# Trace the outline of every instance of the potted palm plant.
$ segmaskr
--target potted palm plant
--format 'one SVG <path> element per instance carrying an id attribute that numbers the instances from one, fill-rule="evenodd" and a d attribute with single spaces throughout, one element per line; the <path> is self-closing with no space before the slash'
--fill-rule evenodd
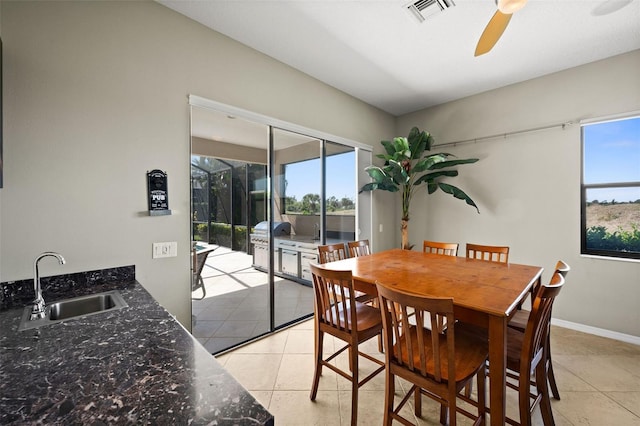
<path id="1" fill-rule="evenodd" d="M 450 168 L 458 165 L 474 163 L 479 159 L 456 159 L 452 154 L 444 153 L 429 154 L 433 143 L 433 138 L 427 131 L 420 131 L 417 127 L 413 127 L 407 137 L 397 137 L 390 141 L 380 141 L 387 153 L 376 156 L 386 161 L 382 167 L 371 165 L 365 169 L 373 181 L 366 184 L 358 192 L 378 190 L 394 192 L 402 191 L 402 216 L 401 225 L 403 249 L 411 249 L 408 239 L 408 225 L 411 200 L 419 185 L 426 184 L 428 194 L 432 194 L 439 189 L 450 194 L 454 197 L 465 201 L 469 205 L 475 207 L 479 214 L 479 209 L 473 200 L 463 191 L 457 187 L 440 181 L 442 177 L 454 177 L 458 175 L 458 171 Z"/>

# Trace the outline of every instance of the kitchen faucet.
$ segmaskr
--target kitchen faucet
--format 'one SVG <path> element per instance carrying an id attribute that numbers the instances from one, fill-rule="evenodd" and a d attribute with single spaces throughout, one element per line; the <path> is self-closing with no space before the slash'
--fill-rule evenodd
<path id="1" fill-rule="evenodd" d="M 45 252 L 36 257 L 34 264 L 34 285 L 35 299 L 31 311 L 30 320 L 36 320 L 45 318 L 45 302 L 42 295 L 38 265 L 41 259 L 49 256 L 56 257 L 61 265 L 65 264 L 65 260 L 64 257 L 57 253 L 53 252 Z"/>

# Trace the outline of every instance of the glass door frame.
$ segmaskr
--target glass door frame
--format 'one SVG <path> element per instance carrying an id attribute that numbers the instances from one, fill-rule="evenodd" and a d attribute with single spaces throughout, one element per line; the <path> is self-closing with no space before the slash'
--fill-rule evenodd
<path id="1" fill-rule="evenodd" d="M 289 324 L 275 325 L 275 273 L 274 244 L 275 240 L 272 234 L 274 219 L 275 204 L 274 189 L 274 129 L 279 129 L 315 138 L 321 141 L 320 155 L 321 163 L 321 172 L 320 239 L 321 245 L 326 243 L 326 178 L 325 174 L 326 160 L 326 143 L 335 143 L 355 148 L 355 159 L 357 168 L 362 157 L 362 152 L 370 157 L 373 151 L 373 147 L 355 141 L 260 114 L 191 94 L 187 97 L 190 108 L 196 107 L 218 112 L 268 126 L 269 132 L 267 164 L 268 168 L 269 206 L 268 218 L 269 226 L 269 269 L 268 273 L 269 295 L 270 333 Z M 360 230 L 368 238 L 373 238 L 372 219 L 368 220 L 367 229 L 361 229 L 361 223 L 359 211 L 363 207 L 371 216 L 372 210 L 372 200 L 370 196 L 364 198 L 368 205 L 364 207 L 356 191 L 356 206 L 355 231 L 357 240 Z M 360 184 L 360 179 L 356 176 L 356 185 Z M 191 142 L 190 144 L 190 158 L 192 153 Z M 192 131 L 190 121 L 190 136 Z"/>

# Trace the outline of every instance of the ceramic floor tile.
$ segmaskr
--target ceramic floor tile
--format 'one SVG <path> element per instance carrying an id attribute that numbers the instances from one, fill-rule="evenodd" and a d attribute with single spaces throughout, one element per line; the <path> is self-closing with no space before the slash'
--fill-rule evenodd
<path id="1" fill-rule="evenodd" d="M 316 425 L 321 426 L 338 426 L 341 424 L 340 415 L 340 405 L 337 391 L 318 391 L 315 401 L 310 401 L 308 391 L 274 391 L 268 408 L 269 412 L 273 415 L 278 426 L 312 426 Z"/>
<path id="2" fill-rule="evenodd" d="M 285 353 L 314 354 L 314 330 L 296 329 L 292 329 L 289 331 L 289 335 L 285 349 Z M 323 344 L 325 352 L 333 350 L 333 342 L 328 339 L 327 340 L 326 344 Z"/>
<path id="3" fill-rule="evenodd" d="M 233 313 L 235 309 L 233 308 L 210 307 L 201 310 L 196 314 L 196 323 L 201 320 L 219 320 L 224 321 Z"/>
<path id="4" fill-rule="evenodd" d="M 385 391 L 381 390 L 365 390 L 363 386 L 358 393 L 358 425 L 378 425 L 382 424 L 384 415 L 384 409 Z M 341 422 L 342 426 L 349 426 L 351 417 L 351 391 L 339 391 Z M 414 414 L 413 404 L 411 399 L 401 410 L 401 415 L 415 424 L 439 424 L 437 420 L 437 414 L 435 423 L 430 423 L 426 422 L 420 423 Z M 396 392 L 395 397 L 394 404 L 398 404 L 404 395 L 400 392 Z M 427 419 L 431 418 L 427 412 L 427 406 L 424 405 L 423 416 Z M 397 425 L 400 423 L 394 420 L 392 425 Z"/>
<path id="5" fill-rule="evenodd" d="M 290 330 L 285 330 L 275 334 L 266 338 L 261 339 L 243 346 L 235 350 L 234 353 L 251 353 L 255 354 L 264 353 L 275 353 L 282 354 L 285 350 L 285 346 L 287 343 Z"/>
<path id="6" fill-rule="evenodd" d="M 623 366 L 616 363 L 618 357 L 612 356 L 565 355 L 567 356 L 557 356 L 559 362 L 569 371 L 595 388 L 600 391 L 640 391 L 640 377 L 630 373 L 625 367 L 629 368 L 628 364 Z"/>
<path id="7" fill-rule="evenodd" d="M 245 321 L 235 320 L 233 321 L 225 321 L 215 332 L 213 337 L 238 337 L 249 338 L 254 336 L 254 331 L 257 325 L 257 321 Z"/>
<path id="8" fill-rule="evenodd" d="M 270 404 L 273 393 L 272 391 L 255 391 L 255 390 L 250 392 L 251 395 L 264 407 L 268 407 Z"/>
<path id="9" fill-rule="evenodd" d="M 243 342 L 246 339 L 242 337 L 226 337 L 214 338 L 216 337 L 207 339 L 203 345 L 208 352 L 212 353 L 216 353 L 221 351 L 225 349 L 239 344 Z"/>
<path id="10" fill-rule="evenodd" d="M 200 338 L 211 338 L 224 322 L 220 321 L 197 320 L 194 325 L 192 329 L 192 333 L 195 337 Z"/>
<path id="11" fill-rule="evenodd" d="M 553 411 L 558 413 L 575 425 L 591 425 L 595 426 L 610 425 L 618 425 L 633 426 L 640 425 L 640 418 L 613 400 L 598 392 L 565 392 L 562 396 L 562 400 L 552 405 Z"/>
<path id="12" fill-rule="evenodd" d="M 553 358 L 553 363 L 554 373 L 559 392 L 561 396 L 564 391 L 597 391 L 597 389 L 590 385 L 577 375 L 573 373 L 563 366 L 561 362 L 569 362 L 568 358 L 563 359 L 563 356 L 558 356 Z"/>
<path id="13" fill-rule="evenodd" d="M 284 353 L 282 357 L 281 367 L 278 373 L 274 389 L 279 391 L 288 390 L 310 390 L 312 386 L 314 374 L 314 360 L 312 354 L 292 354 Z M 329 368 L 323 367 L 318 389 L 321 390 L 328 390 L 337 391 L 337 381 L 343 381 L 348 383 L 345 379 L 339 376 Z"/>
<path id="14" fill-rule="evenodd" d="M 551 333 L 551 345 L 553 357 L 557 354 L 568 355 L 640 355 L 640 346 L 635 345 L 585 333 L 560 327 L 553 326 Z"/>
<path id="15" fill-rule="evenodd" d="M 290 346 L 285 350 L 295 353 L 314 353 L 314 330 L 308 330 L 305 332 L 294 335 L 300 339 L 296 342 L 292 342 Z M 337 350 L 345 346 L 345 342 L 325 333 L 323 340 L 323 353 L 325 356 L 333 354 Z M 311 352 L 309 352 L 307 340 L 306 340 L 309 336 L 311 339 Z"/>
<path id="16" fill-rule="evenodd" d="M 291 327 L 290 330 L 313 330 L 314 328 L 313 319 L 307 319 Z"/>
<path id="17" fill-rule="evenodd" d="M 282 354 L 247 354 L 235 353 L 230 355 L 225 364 L 225 368 L 249 391 L 273 391 L 282 358 Z"/>
<path id="18" fill-rule="evenodd" d="M 605 392 L 604 394 L 624 407 L 630 411 L 637 416 L 640 417 L 640 392 Z"/>
<path id="19" fill-rule="evenodd" d="M 262 321 L 268 320 L 269 316 L 268 308 L 264 307 L 262 309 L 242 308 L 238 308 L 233 311 L 226 319 L 236 321 L 236 320 L 245 321 L 247 320 Z"/>

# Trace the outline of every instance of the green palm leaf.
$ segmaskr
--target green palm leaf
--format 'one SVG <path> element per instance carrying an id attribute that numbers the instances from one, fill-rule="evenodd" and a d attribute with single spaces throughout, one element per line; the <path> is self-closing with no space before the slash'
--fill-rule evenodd
<path id="1" fill-rule="evenodd" d="M 455 198 L 463 200 L 468 204 L 476 208 L 479 214 L 478 206 L 475 203 L 465 192 L 454 186 L 440 182 L 438 185 L 441 190 L 454 196 Z"/>

